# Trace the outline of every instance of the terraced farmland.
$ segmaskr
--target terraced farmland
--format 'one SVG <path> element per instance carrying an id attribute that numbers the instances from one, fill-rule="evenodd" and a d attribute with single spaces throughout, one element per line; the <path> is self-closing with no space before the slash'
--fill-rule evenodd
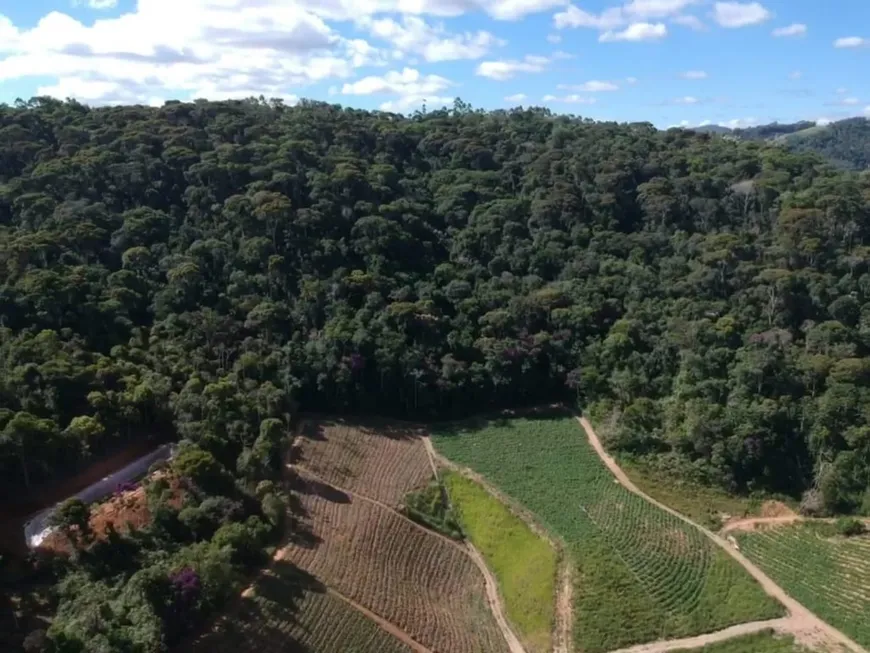
<path id="1" fill-rule="evenodd" d="M 219 620 L 210 632 L 191 646 L 192 653 L 283 653 L 287 651 L 298 651 L 314 653 L 330 653 L 336 651 L 352 651 L 356 653 L 414 653 L 411 648 L 381 628 L 345 601 L 329 592 L 319 583 L 298 573 L 287 565 L 278 563 L 247 592 L 236 609 Z"/>
<path id="2" fill-rule="evenodd" d="M 844 538 L 835 534 L 833 525 L 820 523 L 803 523 L 741 533 L 735 532 L 742 552 L 758 565 L 797 600 L 824 620 L 844 632 L 865 647 L 870 647 L 870 536 Z"/>
<path id="3" fill-rule="evenodd" d="M 771 632 L 763 632 L 734 638 L 727 641 L 709 645 L 699 648 L 677 650 L 673 653 L 811 653 L 808 649 L 798 645 L 791 636 L 778 635 Z"/>
<path id="4" fill-rule="evenodd" d="M 309 517 L 307 521 L 311 539 L 318 543 L 312 547 L 306 542 L 288 545 L 282 552 L 282 557 L 399 627 L 420 643 L 435 650 L 459 653 L 496 652 L 505 650 L 505 644 L 486 603 L 483 579 L 468 555 L 457 545 L 427 531 L 395 513 L 371 502 L 326 488 L 315 482 L 300 486 L 300 500 Z"/>
<path id="5" fill-rule="evenodd" d="M 293 462 L 313 472 L 327 482 L 396 507 L 408 491 L 423 486 L 432 476 L 432 470 L 421 440 L 422 432 L 409 425 L 398 425 L 394 423 L 383 423 L 376 425 L 351 424 L 336 420 L 310 420 L 303 424 L 301 435 L 294 448 Z"/>
<path id="6" fill-rule="evenodd" d="M 435 447 L 449 459 L 474 469 L 537 515 L 544 525 L 565 540 L 577 565 L 574 624 L 575 644 L 586 653 L 597 653 L 651 640 L 677 638 L 717 630 L 739 623 L 781 616 L 784 611 L 732 560 L 695 529 L 624 489 L 603 465 L 573 419 L 561 417 L 491 421 L 439 427 L 432 432 Z"/>

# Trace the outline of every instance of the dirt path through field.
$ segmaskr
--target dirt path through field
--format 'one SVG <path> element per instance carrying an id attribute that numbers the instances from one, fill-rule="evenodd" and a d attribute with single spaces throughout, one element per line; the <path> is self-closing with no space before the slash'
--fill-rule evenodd
<path id="1" fill-rule="evenodd" d="M 426 437 L 424 443 L 433 465 L 433 470 L 437 470 L 438 465 L 456 472 L 482 486 L 486 491 L 509 509 L 514 515 L 520 519 L 539 537 L 545 540 L 559 554 L 559 571 L 554 604 L 555 610 L 555 622 L 553 636 L 553 653 L 572 653 L 573 649 L 573 582 L 572 567 L 565 551 L 565 546 L 554 538 L 536 519 L 533 514 L 490 483 L 486 478 L 469 468 L 460 465 L 438 454 L 431 442 L 430 438 Z"/>
<path id="2" fill-rule="evenodd" d="M 736 520 L 727 523 L 718 533 L 725 534 L 735 531 L 750 531 L 755 530 L 760 526 L 775 525 L 787 525 L 800 522 L 814 522 L 835 523 L 837 519 L 829 518 L 808 518 L 797 515 L 785 515 L 787 516 L 767 517 L 754 517 Z M 866 519 L 858 519 L 870 527 L 870 518 Z"/>
<path id="3" fill-rule="evenodd" d="M 677 650 L 698 648 L 716 642 L 720 642 L 740 636 L 752 634 L 768 630 L 784 633 L 789 631 L 792 626 L 790 617 L 778 619 L 746 623 L 738 625 L 709 634 L 681 639 L 655 642 L 633 646 L 617 650 L 609 653 L 664 653 Z"/>
<path id="4" fill-rule="evenodd" d="M 468 553 L 484 577 L 488 602 L 492 612 L 507 643 L 511 653 L 526 653 L 523 645 L 514 632 L 507 619 L 503 601 L 499 589 L 498 582 L 488 567 L 483 557 L 470 541 L 466 541 L 465 545 Z M 439 457 L 433 446 L 429 437 L 423 437 L 423 443 L 435 477 L 438 478 L 438 463 Z"/>
<path id="5" fill-rule="evenodd" d="M 762 587 L 767 594 L 776 599 L 786 607 L 790 615 L 787 619 L 789 631 L 782 631 L 794 635 L 800 642 L 817 646 L 823 641 L 832 644 L 839 644 L 856 653 L 868 652 L 846 635 L 823 621 L 791 597 L 759 568 L 750 561 L 723 538 L 641 491 L 627 476 L 612 457 L 607 453 L 589 421 L 584 417 L 575 417 L 585 431 L 590 444 L 610 471 L 625 488 L 686 523 L 698 529 L 740 564 Z M 716 637 L 714 633 L 700 636 L 698 647 L 708 643 L 704 638 Z M 721 641 L 716 638 L 709 641 Z"/>
<path id="6" fill-rule="evenodd" d="M 303 477 L 309 477 L 321 483 L 329 486 L 347 495 L 370 503 L 393 513 L 409 524 L 430 536 L 436 537 L 450 546 L 457 548 L 470 558 L 483 576 L 487 598 L 492 613 L 507 643 L 511 653 L 526 653 L 525 649 L 511 628 L 506 618 L 497 582 L 484 561 L 480 553 L 469 543 L 463 545 L 437 532 L 427 528 L 408 518 L 404 514 L 392 507 L 382 502 L 346 489 L 329 482 L 308 469 L 294 464 L 293 469 Z"/>

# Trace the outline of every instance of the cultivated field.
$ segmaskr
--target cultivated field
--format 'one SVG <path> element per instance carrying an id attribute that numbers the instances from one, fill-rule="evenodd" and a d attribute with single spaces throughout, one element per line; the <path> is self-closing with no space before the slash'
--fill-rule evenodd
<path id="1" fill-rule="evenodd" d="M 870 536 L 844 538 L 835 534 L 834 525 L 824 523 L 800 523 L 742 533 L 735 531 L 741 550 L 796 599 L 821 618 L 850 636 L 864 647 L 870 647 Z"/>
<path id="2" fill-rule="evenodd" d="M 540 417 L 461 424 L 436 428 L 432 438 L 437 449 L 448 458 L 479 472 L 534 513 L 549 530 L 564 539 L 577 566 L 575 593 L 574 637 L 577 648 L 587 653 L 596 653 L 652 640 L 678 638 L 717 630 L 739 623 L 781 616 L 785 612 L 729 557 L 696 529 L 623 488 L 604 466 L 573 419 L 562 417 Z"/>
<path id="3" fill-rule="evenodd" d="M 283 653 L 289 651 L 304 653 L 330 653 L 340 651 L 359 653 L 412 653 L 412 649 L 377 625 L 344 600 L 326 591 L 324 587 L 312 579 L 296 572 L 289 565 L 278 562 L 244 596 L 235 610 L 221 618 L 210 632 L 192 645 L 192 653 Z"/>
<path id="4" fill-rule="evenodd" d="M 425 485 L 432 476 L 432 470 L 421 439 L 422 433 L 411 426 L 386 423 L 375 425 L 348 424 L 342 421 L 311 421 L 303 424 L 301 435 L 296 442 L 292 457 L 293 463 L 313 472 L 327 482 L 393 506 L 398 506 L 407 492 Z"/>
<path id="5" fill-rule="evenodd" d="M 497 578 L 508 616 L 517 629 L 529 652 L 545 652 L 550 650 L 554 618 L 554 596 L 558 562 L 556 553 L 547 541 L 537 535 L 502 503 L 478 484 L 454 472 L 443 472 L 442 478 L 465 534 L 481 553 Z"/>
<path id="6" fill-rule="evenodd" d="M 735 638 L 727 641 L 708 645 L 702 648 L 686 649 L 680 649 L 673 653 L 809 653 L 809 650 L 796 644 L 793 637 L 783 636 L 768 632 L 763 632 Z"/>

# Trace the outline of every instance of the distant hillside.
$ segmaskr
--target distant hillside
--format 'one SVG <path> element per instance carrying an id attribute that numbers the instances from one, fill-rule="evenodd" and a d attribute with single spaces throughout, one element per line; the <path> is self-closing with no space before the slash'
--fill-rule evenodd
<path id="1" fill-rule="evenodd" d="M 745 140 L 767 140 L 781 142 L 793 151 L 818 153 L 841 167 L 858 170 L 870 169 L 870 121 L 864 118 L 853 118 L 822 126 L 808 121 L 786 124 L 776 123 L 743 129 L 732 129 L 719 125 L 709 125 L 693 129 L 698 132 L 728 135 Z"/>

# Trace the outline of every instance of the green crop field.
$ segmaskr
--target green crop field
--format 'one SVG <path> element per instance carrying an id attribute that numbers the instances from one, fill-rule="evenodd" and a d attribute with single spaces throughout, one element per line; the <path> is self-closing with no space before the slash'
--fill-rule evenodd
<path id="1" fill-rule="evenodd" d="M 796 599 L 823 619 L 847 634 L 865 647 L 870 647 L 870 536 L 844 538 L 835 534 L 833 524 L 798 524 L 771 529 L 742 533 L 735 533 L 742 551 Z"/>
<path id="2" fill-rule="evenodd" d="M 210 631 L 191 646 L 193 653 L 283 653 L 287 651 L 302 651 L 309 653 L 413 653 L 411 649 L 340 598 L 330 594 L 315 580 L 298 571 L 289 563 L 277 562 L 255 584 L 253 594 L 242 598 L 236 609 L 223 616 Z"/>
<path id="3" fill-rule="evenodd" d="M 662 638 L 676 638 L 708 632 L 746 621 L 776 617 L 785 613 L 783 607 L 768 597 L 749 575 L 699 531 L 624 489 L 601 463 L 574 419 L 563 417 L 479 421 L 434 427 L 433 443 L 444 456 L 477 471 L 538 516 L 543 524 L 567 543 L 577 568 L 574 613 L 574 642 L 586 653 L 595 653 Z"/>
<path id="4" fill-rule="evenodd" d="M 442 477 L 464 532 L 484 558 L 498 580 L 509 618 L 530 650 L 544 652 L 550 649 L 554 617 L 555 584 L 558 564 L 557 555 L 549 543 L 537 535 L 502 503 L 478 484 L 455 473 L 447 472 Z"/>
<path id="5" fill-rule="evenodd" d="M 722 642 L 692 649 L 679 649 L 673 653 L 810 653 L 807 649 L 796 644 L 793 637 L 777 635 L 770 631 L 738 637 Z"/>

